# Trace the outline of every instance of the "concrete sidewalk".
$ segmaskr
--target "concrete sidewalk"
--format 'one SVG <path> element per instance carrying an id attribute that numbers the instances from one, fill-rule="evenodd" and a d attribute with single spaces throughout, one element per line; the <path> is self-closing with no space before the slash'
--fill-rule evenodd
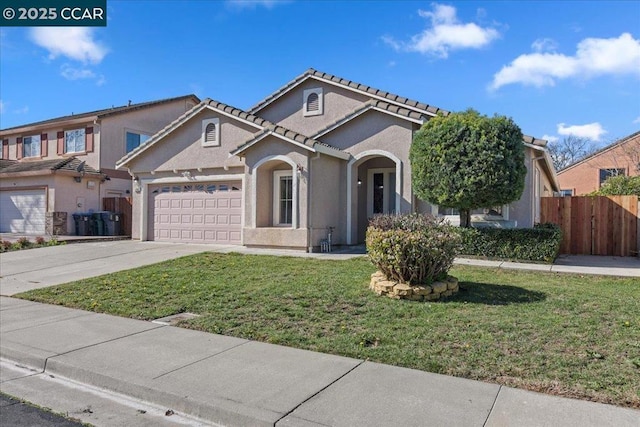
<path id="1" fill-rule="evenodd" d="M 577 426 L 639 426 L 640 411 L 601 404 L 529 392 L 491 384 L 408 369 L 156 324 L 4 297 L 0 297 L 0 355 L 4 361 L 0 373 L 0 389 L 6 393 L 29 399 L 43 398 L 50 408 L 55 402 L 78 419 L 98 425 L 158 425 L 303 426 L 529 426 L 552 425 Z M 95 402 L 97 393 L 135 402 L 128 410 L 97 405 L 88 411 L 84 409 L 88 401 Z M 95 391 L 87 400 L 67 390 L 73 397 L 62 403 L 65 384 L 80 384 Z M 172 416 L 155 416 L 137 406 L 147 405 Z"/>

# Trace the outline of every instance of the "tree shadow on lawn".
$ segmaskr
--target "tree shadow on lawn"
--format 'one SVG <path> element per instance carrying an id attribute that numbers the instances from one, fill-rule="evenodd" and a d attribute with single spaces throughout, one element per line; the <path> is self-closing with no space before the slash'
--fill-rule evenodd
<path id="1" fill-rule="evenodd" d="M 468 282 L 459 282 L 460 289 L 458 293 L 445 300 L 451 302 L 464 302 L 477 303 L 489 305 L 499 305 L 520 304 L 544 301 L 546 298 L 546 294 L 542 292 L 529 290 L 520 287 L 509 285 L 500 285 L 484 283 Z"/>

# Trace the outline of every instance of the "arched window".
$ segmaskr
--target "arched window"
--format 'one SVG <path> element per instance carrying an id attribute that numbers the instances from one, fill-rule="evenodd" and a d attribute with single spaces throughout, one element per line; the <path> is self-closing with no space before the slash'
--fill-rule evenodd
<path id="1" fill-rule="evenodd" d="M 216 124 L 214 123 L 210 123 L 206 125 L 205 136 L 205 143 L 217 144 Z"/>
<path id="2" fill-rule="evenodd" d="M 303 116 L 308 116 L 323 115 L 323 88 L 315 88 L 313 89 L 308 89 L 303 91 Z"/>
<path id="3" fill-rule="evenodd" d="M 202 125 L 202 133 L 201 140 L 202 146 L 220 146 L 220 124 L 218 118 L 212 118 L 203 120 Z"/>
<path id="4" fill-rule="evenodd" d="M 318 94 L 314 92 L 314 93 L 309 94 L 308 98 L 307 99 L 307 112 L 314 112 L 319 110 L 319 98 Z"/>

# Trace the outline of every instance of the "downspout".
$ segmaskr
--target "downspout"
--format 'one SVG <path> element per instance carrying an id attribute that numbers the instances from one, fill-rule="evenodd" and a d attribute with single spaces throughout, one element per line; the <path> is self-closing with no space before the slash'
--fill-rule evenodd
<path id="1" fill-rule="evenodd" d="M 312 167 L 313 160 L 317 160 L 320 156 L 320 152 L 316 152 L 315 156 L 309 158 L 308 170 L 307 172 L 308 176 L 307 181 L 307 247 L 308 245 L 307 252 L 311 253 L 313 249 L 313 245 L 311 239 L 312 233 L 313 217 L 313 213 L 311 208 L 312 198 L 312 183 L 311 179 Z"/>

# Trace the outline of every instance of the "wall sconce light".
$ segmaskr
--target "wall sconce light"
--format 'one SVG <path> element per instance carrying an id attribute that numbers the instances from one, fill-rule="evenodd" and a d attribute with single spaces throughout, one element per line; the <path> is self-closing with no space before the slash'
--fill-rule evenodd
<path id="1" fill-rule="evenodd" d="M 134 186 L 134 190 L 136 193 L 140 193 L 141 191 L 141 185 L 140 180 L 138 176 L 135 176 L 133 180 Z"/>
<path id="2" fill-rule="evenodd" d="M 192 175 L 190 171 L 184 171 L 183 173 L 182 171 L 182 176 L 187 179 L 191 179 L 192 177 Z"/>
<path id="3" fill-rule="evenodd" d="M 297 172 L 299 175 L 303 173 L 304 169 L 303 166 L 299 165 L 297 165 Z"/>
<path id="4" fill-rule="evenodd" d="M 360 186 L 362 185 L 362 181 L 359 176 L 357 180 L 357 185 Z"/>
<path id="5" fill-rule="evenodd" d="M 82 176 L 74 176 L 73 178 L 76 183 L 80 183 L 82 180 Z"/>

